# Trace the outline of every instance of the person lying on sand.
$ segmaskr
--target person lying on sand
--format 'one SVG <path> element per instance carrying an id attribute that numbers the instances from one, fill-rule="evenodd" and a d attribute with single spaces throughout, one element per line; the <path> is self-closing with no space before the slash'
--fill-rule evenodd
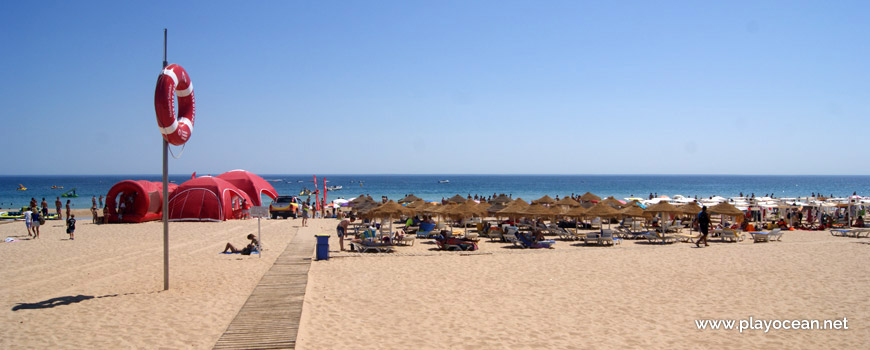
<path id="1" fill-rule="evenodd" d="M 247 239 L 251 240 L 251 242 L 241 250 L 238 249 L 228 242 L 223 252 L 221 253 L 227 253 L 228 251 L 232 253 L 240 253 L 243 255 L 250 255 L 254 251 L 259 251 L 259 243 L 256 238 L 253 234 L 247 235 Z"/>

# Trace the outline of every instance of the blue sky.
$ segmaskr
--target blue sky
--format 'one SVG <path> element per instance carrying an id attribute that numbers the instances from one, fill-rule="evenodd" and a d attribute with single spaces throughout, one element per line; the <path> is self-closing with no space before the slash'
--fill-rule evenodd
<path id="1" fill-rule="evenodd" d="M 5 2 L 0 7 L 0 42 L 6 83 L 0 87 L 0 149 L 7 151 L 1 174 L 160 174 L 161 142 L 153 111 L 154 86 L 162 65 L 162 28 L 169 29 L 169 62 L 184 65 L 194 82 L 197 105 L 196 129 L 180 160 L 170 160 L 170 173 L 218 173 L 239 167 L 259 173 L 755 174 L 868 174 L 867 140 L 870 93 L 870 2 L 732 1 L 716 4 L 704 2 L 454 1 L 175 2 L 58 2 Z"/>

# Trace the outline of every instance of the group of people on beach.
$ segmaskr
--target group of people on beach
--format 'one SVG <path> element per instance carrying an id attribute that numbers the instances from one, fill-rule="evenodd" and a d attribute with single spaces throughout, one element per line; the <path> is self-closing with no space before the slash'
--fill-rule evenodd
<path id="1" fill-rule="evenodd" d="M 28 237 L 35 239 L 40 238 L 40 228 L 48 218 L 48 204 L 44 197 L 38 205 L 36 198 L 31 198 L 28 208 L 23 212 L 25 225 L 28 233 Z M 70 200 L 67 200 L 66 207 L 66 231 L 69 235 L 70 240 L 74 240 L 75 222 L 75 215 L 71 213 Z M 61 211 L 61 202 L 58 196 L 55 203 L 56 207 L 56 215 L 60 219 Z"/>

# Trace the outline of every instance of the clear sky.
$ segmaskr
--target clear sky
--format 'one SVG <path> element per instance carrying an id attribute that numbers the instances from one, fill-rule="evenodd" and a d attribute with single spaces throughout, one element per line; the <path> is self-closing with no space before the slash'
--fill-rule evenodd
<path id="1" fill-rule="evenodd" d="M 180 160 L 170 159 L 170 173 L 218 173 L 239 167 L 258 173 L 738 174 L 869 174 L 868 139 L 870 132 L 870 1 L 724 1 L 718 4 L 704 1 L 516 1 L 174 1 L 170 2 L 6 1 L 0 7 L 0 56 L 5 80 L 0 89 L 0 147 L 5 153 L 1 174 L 157 174 L 161 172 L 161 140 L 154 116 L 153 95 L 162 60 L 163 28 L 169 28 L 169 62 L 183 65 L 194 81 L 197 113 L 194 133 Z"/>

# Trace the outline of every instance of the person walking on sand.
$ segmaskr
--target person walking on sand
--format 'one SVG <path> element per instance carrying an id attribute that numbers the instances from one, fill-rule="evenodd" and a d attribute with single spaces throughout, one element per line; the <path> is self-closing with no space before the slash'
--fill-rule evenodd
<path id="1" fill-rule="evenodd" d="M 59 220 L 61 216 L 61 208 L 62 204 L 59 198 L 60 197 L 56 197 L 56 203 L 55 201 L 56 209 L 56 213 Z"/>
<path id="2" fill-rule="evenodd" d="M 701 240 L 703 241 L 705 246 L 709 246 L 707 239 L 710 222 L 710 218 L 707 212 L 707 207 L 703 205 L 702 210 L 698 215 L 697 218 L 701 235 L 701 236 L 696 243 L 696 247 L 700 247 Z"/>
<path id="3" fill-rule="evenodd" d="M 38 239 L 39 237 L 40 231 L 39 226 L 40 228 L 42 218 L 40 216 L 39 211 L 35 208 L 33 208 L 33 211 L 31 215 L 32 224 L 31 225 L 34 239 Z"/>
<path id="4" fill-rule="evenodd" d="M 343 251 L 345 250 L 344 245 L 344 237 L 347 233 L 347 230 L 350 223 L 354 221 L 354 217 L 349 219 L 345 218 L 345 219 L 341 220 L 337 227 L 337 234 L 339 238 L 340 244 L 340 250 Z"/>
<path id="5" fill-rule="evenodd" d="M 308 221 L 310 209 L 310 205 L 308 203 L 304 203 L 306 204 L 303 204 L 302 217 L 302 227 L 306 227 Z"/>
<path id="6" fill-rule="evenodd" d="M 27 228 L 28 237 L 32 237 L 32 211 L 29 209 L 23 213 L 25 221 L 26 228 Z"/>
<path id="7" fill-rule="evenodd" d="M 69 235 L 69 240 L 74 240 L 75 224 L 76 222 L 74 214 L 67 219 L 67 227 L 66 231 Z"/>
<path id="8" fill-rule="evenodd" d="M 71 216 L 71 210 L 70 205 L 71 207 L 70 200 L 67 200 L 66 205 L 66 218 L 68 221 Z"/>

